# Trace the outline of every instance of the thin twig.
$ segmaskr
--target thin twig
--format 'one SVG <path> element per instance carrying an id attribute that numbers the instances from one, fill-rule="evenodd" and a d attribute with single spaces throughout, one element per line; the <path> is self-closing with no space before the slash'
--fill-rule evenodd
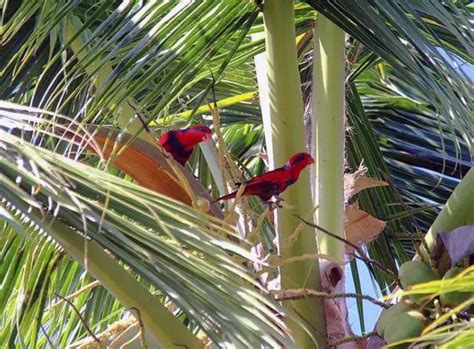
<path id="1" fill-rule="evenodd" d="M 297 241 L 302 230 L 304 226 L 304 222 L 300 222 L 293 233 L 288 237 L 285 243 L 281 248 L 282 251 L 286 251 L 288 249 Z M 317 205 L 311 209 L 310 210 L 307 214 L 306 217 L 311 217 L 314 213 L 319 207 L 319 205 Z"/>
<path id="2" fill-rule="evenodd" d="M 144 129 L 148 134 L 153 134 L 152 130 L 150 128 L 146 120 L 145 119 L 144 114 L 143 116 L 140 112 L 136 111 L 136 114 Z"/>
<path id="3" fill-rule="evenodd" d="M 297 300 L 314 297 L 320 297 L 328 299 L 345 298 L 354 298 L 366 300 L 385 309 L 389 308 L 389 305 L 374 298 L 370 296 L 354 293 L 344 293 L 332 294 L 318 291 L 310 289 L 289 289 L 273 292 L 272 291 L 272 295 L 274 295 L 276 301 Z"/>
<path id="4" fill-rule="evenodd" d="M 299 215 L 296 215 L 302 222 L 321 231 L 334 238 L 350 246 L 356 250 L 357 250 L 361 247 L 335 234 L 330 232 L 324 228 L 314 223 L 308 221 L 303 218 Z"/>
<path id="5" fill-rule="evenodd" d="M 71 300 L 73 299 L 82 293 L 90 290 L 98 286 L 100 286 L 100 282 L 96 280 L 90 283 L 78 290 L 64 297 L 64 299 Z M 47 310 L 50 310 L 55 307 L 65 302 L 63 301 L 65 300 L 61 300 L 51 305 Z"/>
<path id="6" fill-rule="evenodd" d="M 313 324 L 304 317 L 302 315 L 296 308 L 293 310 L 300 319 L 305 322 L 307 326 L 309 326 L 313 331 L 319 335 L 319 337 L 327 343 L 327 339 L 325 334 L 326 330 L 325 328 L 323 331 L 322 331 L 314 326 Z"/>
<path id="7" fill-rule="evenodd" d="M 139 325 L 140 335 L 140 339 L 142 348 L 148 349 L 148 347 L 146 343 L 145 334 L 145 328 L 141 317 L 140 312 L 137 308 L 133 307 L 132 307 L 128 310 L 133 310 L 137 313 L 134 315 L 137 320 Z"/>
<path id="8" fill-rule="evenodd" d="M 378 334 L 374 331 L 359 336 L 356 335 L 348 337 L 341 338 L 343 339 L 333 341 L 328 343 L 328 347 L 336 347 L 339 345 L 350 342 L 362 340 L 366 339 L 373 336 L 375 336 Z"/>
<path id="9" fill-rule="evenodd" d="M 69 304 L 76 314 L 84 327 L 88 333 L 100 347 L 101 347 L 101 342 L 96 336 L 87 324 L 82 316 L 79 311 L 71 301 L 63 297 L 57 293 L 55 293 L 56 296 L 60 298 L 64 301 Z"/>
<path id="10" fill-rule="evenodd" d="M 217 103 L 216 94 L 215 90 L 216 80 L 213 73 L 211 69 L 209 69 L 211 75 L 212 81 L 211 87 L 213 99 L 214 107 L 216 109 L 218 109 Z"/>
<path id="11" fill-rule="evenodd" d="M 40 328 L 45 336 L 47 340 L 47 341 L 51 348 L 54 348 L 54 346 L 44 327 L 41 323 L 40 325 Z"/>
<path id="12" fill-rule="evenodd" d="M 330 232 L 324 228 L 314 223 L 307 221 L 300 216 L 296 215 L 298 218 L 306 224 L 317 229 L 334 238 L 354 248 L 355 250 L 360 256 L 353 254 L 354 257 L 360 259 L 366 263 L 370 269 L 372 264 L 377 267 L 386 273 L 392 276 L 396 281 L 398 285 L 399 283 L 397 274 L 384 266 L 379 262 L 375 260 L 369 258 L 365 253 L 362 248 L 355 244 L 335 234 Z"/>

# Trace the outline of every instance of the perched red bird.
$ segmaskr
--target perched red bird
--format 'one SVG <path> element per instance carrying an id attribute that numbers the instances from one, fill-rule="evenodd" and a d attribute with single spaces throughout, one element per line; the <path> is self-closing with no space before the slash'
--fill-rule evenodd
<path id="1" fill-rule="evenodd" d="M 314 160 L 309 153 L 301 152 L 293 155 L 284 166 L 255 177 L 244 183 L 247 184 L 246 185 L 242 195 L 254 195 L 260 197 L 265 202 L 269 201 L 272 196 L 277 196 L 285 190 L 290 185 L 296 182 L 302 170 L 309 165 L 314 163 Z M 218 199 L 214 201 L 227 200 L 236 197 L 237 190 Z"/>
<path id="2" fill-rule="evenodd" d="M 200 124 L 185 129 L 173 130 L 166 132 L 160 137 L 159 142 L 165 149 L 169 153 L 170 153 L 177 162 L 184 166 L 191 155 L 195 145 L 201 142 L 211 139 L 211 130 L 206 126 Z"/>

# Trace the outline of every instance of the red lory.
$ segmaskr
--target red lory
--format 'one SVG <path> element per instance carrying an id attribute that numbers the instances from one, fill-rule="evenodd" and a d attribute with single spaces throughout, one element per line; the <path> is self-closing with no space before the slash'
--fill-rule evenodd
<path id="1" fill-rule="evenodd" d="M 172 130 L 165 133 L 160 137 L 159 142 L 165 149 L 169 153 L 170 153 L 177 162 L 184 166 L 189 159 L 195 146 L 199 143 L 211 139 L 211 131 L 207 126 L 199 124 L 185 129 Z"/>
<path id="2" fill-rule="evenodd" d="M 246 185 L 242 195 L 254 195 L 260 197 L 264 202 L 268 202 L 273 196 L 277 197 L 281 193 L 290 185 L 296 182 L 302 170 L 309 165 L 314 163 L 314 160 L 310 154 L 306 152 L 301 152 L 293 155 L 284 166 L 255 177 L 245 182 Z M 235 191 L 217 199 L 216 201 L 232 199 L 236 197 L 237 191 Z"/>

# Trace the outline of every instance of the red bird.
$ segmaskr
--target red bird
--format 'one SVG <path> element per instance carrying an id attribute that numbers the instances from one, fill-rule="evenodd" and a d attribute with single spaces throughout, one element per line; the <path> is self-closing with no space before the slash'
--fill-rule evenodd
<path id="1" fill-rule="evenodd" d="M 167 152 L 171 154 L 175 160 L 184 166 L 189 159 L 195 146 L 199 143 L 211 139 L 211 130 L 206 126 L 199 124 L 186 129 L 172 130 L 165 133 L 160 137 L 159 142 Z"/>
<path id="2" fill-rule="evenodd" d="M 242 195 L 254 195 L 260 197 L 264 202 L 268 202 L 273 196 L 277 196 L 285 190 L 290 185 L 296 182 L 302 170 L 309 165 L 314 163 L 314 160 L 309 153 L 301 152 L 293 155 L 284 166 L 255 177 L 244 183 L 247 184 L 246 185 Z M 221 197 L 214 201 L 227 200 L 236 197 L 237 191 L 236 191 Z"/>

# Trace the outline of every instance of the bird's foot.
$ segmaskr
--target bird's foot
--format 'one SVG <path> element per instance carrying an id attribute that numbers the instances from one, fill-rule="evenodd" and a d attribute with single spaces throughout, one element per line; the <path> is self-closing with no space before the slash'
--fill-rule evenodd
<path id="1" fill-rule="evenodd" d="M 278 208 L 282 208 L 283 207 L 282 202 L 285 200 L 277 195 L 275 198 L 275 201 L 271 201 L 267 202 L 268 206 L 268 209 L 271 211 Z"/>

